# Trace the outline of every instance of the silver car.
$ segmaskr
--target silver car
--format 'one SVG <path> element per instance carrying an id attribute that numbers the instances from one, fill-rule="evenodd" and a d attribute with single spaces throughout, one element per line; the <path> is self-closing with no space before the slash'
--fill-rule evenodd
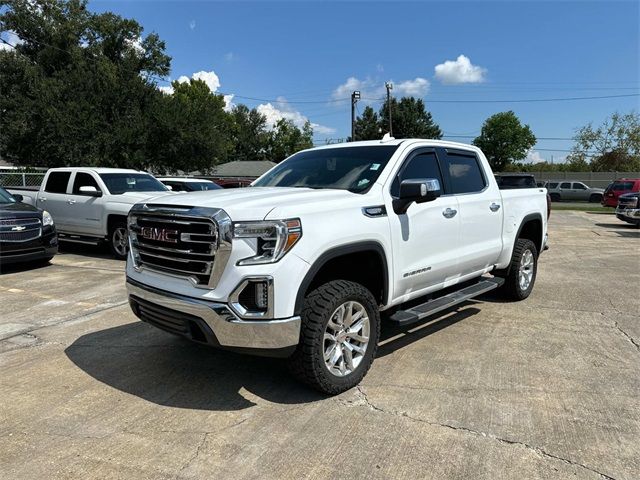
<path id="1" fill-rule="evenodd" d="M 546 185 L 551 201 L 587 201 L 592 203 L 596 203 L 602 200 L 604 189 L 598 188 L 592 188 L 581 182 L 575 181 L 549 181 Z"/>

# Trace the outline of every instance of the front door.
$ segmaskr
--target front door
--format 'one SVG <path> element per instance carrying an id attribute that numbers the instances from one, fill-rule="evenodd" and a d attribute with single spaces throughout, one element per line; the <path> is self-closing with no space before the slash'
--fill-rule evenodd
<path id="1" fill-rule="evenodd" d="M 69 208 L 73 213 L 70 219 L 70 223 L 69 228 L 71 232 L 85 235 L 98 236 L 102 236 L 102 223 L 101 214 L 103 210 L 103 197 L 96 197 L 80 192 L 80 187 L 94 187 L 97 191 L 101 191 L 98 183 L 92 174 L 88 172 L 77 172 L 73 181 L 72 193 L 69 197 Z"/>
<path id="2" fill-rule="evenodd" d="M 387 210 L 390 220 L 393 249 L 395 285 L 394 298 L 406 296 L 443 283 L 456 272 L 456 251 L 458 244 L 459 227 L 458 202 L 455 196 L 442 196 L 430 202 L 410 205 L 406 213 L 398 215 L 393 212 L 392 203 L 393 197 L 398 198 L 400 181 L 410 179 L 424 179 L 433 178 L 438 180 L 444 194 L 444 185 L 441 170 L 435 150 L 431 148 L 421 148 L 411 152 L 394 177 L 390 186 Z"/>

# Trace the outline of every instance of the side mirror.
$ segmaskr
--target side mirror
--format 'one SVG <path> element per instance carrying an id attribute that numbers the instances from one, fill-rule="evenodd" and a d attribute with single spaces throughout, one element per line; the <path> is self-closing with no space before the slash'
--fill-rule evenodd
<path id="1" fill-rule="evenodd" d="M 24 198 L 23 195 L 19 194 L 12 194 L 12 195 L 17 202 L 23 202 Z"/>
<path id="2" fill-rule="evenodd" d="M 97 187 L 91 186 L 81 186 L 79 189 L 80 194 L 90 196 L 97 197 L 101 197 L 103 192 L 95 188 Z"/>
<path id="3" fill-rule="evenodd" d="M 408 179 L 401 182 L 399 194 L 399 198 L 393 200 L 393 209 L 396 214 L 404 214 L 412 203 L 422 203 L 432 201 L 441 196 L 441 189 L 440 182 L 436 179 Z"/>

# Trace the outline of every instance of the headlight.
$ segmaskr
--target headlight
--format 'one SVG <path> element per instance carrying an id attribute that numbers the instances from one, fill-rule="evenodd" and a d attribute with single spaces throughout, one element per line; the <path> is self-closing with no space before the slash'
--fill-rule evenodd
<path id="1" fill-rule="evenodd" d="M 278 261 L 295 245 L 302 235 L 301 223 L 299 219 L 290 219 L 286 220 L 267 221 L 247 222 L 238 222 L 233 224 L 233 238 L 248 238 L 257 239 L 257 255 L 240 260 L 237 265 L 251 265 L 273 263 Z"/>
<path id="2" fill-rule="evenodd" d="M 42 214 L 42 222 L 43 226 L 53 226 L 54 224 L 53 218 L 52 217 L 47 211 L 43 211 Z"/>

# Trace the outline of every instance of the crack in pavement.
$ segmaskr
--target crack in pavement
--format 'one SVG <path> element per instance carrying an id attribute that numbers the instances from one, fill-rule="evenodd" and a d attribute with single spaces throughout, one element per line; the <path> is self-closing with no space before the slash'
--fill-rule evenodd
<path id="1" fill-rule="evenodd" d="M 640 345 L 635 339 L 619 326 L 618 320 L 612 319 L 614 328 L 618 330 L 631 344 L 635 346 L 639 353 L 640 351 Z M 614 304 L 612 299 L 608 299 L 611 306 L 615 313 L 619 315 L 627 315 L 619 310 Z M 602 312 L 602 315 L 605 316 L 605 312 Z"/>
<path id="2" fill-rule="evenodd" d="M 343 399 L 337 399 L 336 403 L 349 407 L 366 407 L 372 410 L 389 415 L 402 417 L 414 421 L 427 424 L 431 426 L 449 429 L 482 438 L 488 438 L 503 444 L 519 446 L 534 452 L 543 458 L 557 460 L 569 465 L 582 468 L 598 475 L 602 478 L 608 480 L 615 480 L 615 478 L 605 474 L 581 463 L 552 454 L 539 447 L 534 446 L 524 442 L 513 440 L 504 439 L 493 434 L 475 430 L 470 428 L 443 423 L 434 422 L 412 416 L 407 413 L 394 410 L 386 410 L 374 404 L 369 398 L 363 387 L 357 385 L 355 395 L 357 401 L 350 401 Z"/>

